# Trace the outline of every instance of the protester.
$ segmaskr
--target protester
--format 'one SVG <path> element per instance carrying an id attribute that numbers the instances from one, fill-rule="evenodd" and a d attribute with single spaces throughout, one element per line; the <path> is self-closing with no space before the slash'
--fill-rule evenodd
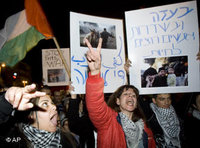
<path id="1" fill-rule="evenodd" d="M 97 137 L 98 135 L 97 142 L 98 148 L 106 148 L 110 147 L 115 148 L 126 148 L 149 147 L 155 147 L 154 142 L 151 131 L 147 128 L 142 115 L 139 104 L 137 103 L 139 95 L 138 89 L 131 85 L 126 85 L 122 86 L 116 91 L 112 94 L 108 101 L 109 107 L 106 103 L 104 99 L 104 95 L 103 91 L 104 87 L 104 80 L 100 76 L 101 62 L 101 58 L 100 54 L 101 50 L 102 39 L 100 39 L 98 45 L 97 50 L 94 50 L 87 39 L 86 42 L 89 49 L 86 54 L 88 62 L 88 66 L 90 71 L 86 84 L 86 103 L 90 118 L 93 123 L 97 129 Z"/>
<path id="2" fill-rule="evenodd" d="M 163 148 L 179 148 L 184 147 L 184 139 L 185 141 L 184 132 L 184 127 L 183 120 L 179 118 L 173 106 L 172 105 L 172 101 L 171 94 L 159 94 L 153 95 L 152 99 L 152 103 L 147 97 L 146 99 L 142 98 L 140 99 L 140 103 L 142 107 L 146 117 L 147 121 L 147 123 L 152 131 L 156 142 L 156 147 Z"/>
<path id="3" fill-rule="evenodd" d="M 13 87 L 9 88 L 6 92 L 0 96 L 0 131 L 1 129 L 0 136 L 0 147 L 26 148 L 30 148 L 32 147 L 37 148 L 48 147 L 62 147 L 73 148 L 78 147 L 74 138 L 70 133 L 61 131 L 57 126 L 57 112 L 56 107 L 53 103 L 49 95 L 47 95 L 43 92 L 35 91 L 37 85 L 33 84 L 27 86 L 23 88 L 17 87 Z"/>
<path id="4" fill-rule="evenodd" d="M 69 93 L 71 94 L 71 98 L 69 100 L 68 116 L 69 120 L 69 126 L 70 130 L 80 136 L 80 148 L 95 148 L 95 139 L 94 134 L 95 130 L 94 126 L 91 121 L 89 117 L 85 103 L 85 97 L 86 96 L 82 95 L 73 94 L 74 88 L 70 82 L 69 89 Z"/>

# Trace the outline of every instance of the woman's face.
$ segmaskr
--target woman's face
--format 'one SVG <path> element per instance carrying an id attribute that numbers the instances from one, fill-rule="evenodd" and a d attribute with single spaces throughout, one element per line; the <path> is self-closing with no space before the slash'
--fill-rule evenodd
<path id="1" fill-rule="evenodd" d="M 47 95 L 43 97 L 40 97 L 38 104 L 38 108 L 39 106 L 41 109 L 37 111 L 35 111 L 32 117 L 34 119 L 34 123 L 31 125 L 37 128 L 39 123 L 39 129 L 44 130 L 51 132 L 55 132 L 57 127 L 57 121 L 58 115 L 55 104 L 52 101 L 50 97 L 50 96 Z M 36 113 L 37 115 L 37 119 L 36 118 Z M 37 121 L 38 119 L 38 125 L 37 122 Z"/>
<path id="2" fill-rule="evenodd" d="M 129 90 L 124 90 L 119 99 L 118 97 L 116 102 L 119 106 L 121 111 L 126 114 L 128 115 L 128 114 L 132 113 L 137 106 L 137 98 L 135 92 L 134 93 L 133 89 L 127 89 Z"/>
<path id="3" fill-rule="evenodd" d="M 169 94 L 158 94 L 157 97 L 152 99 L 153 103 L 157 105 L 157 106 L 162 108 L 166 108 L 166 109 L 170 107 L 171 103 L 171 95 Z"/>

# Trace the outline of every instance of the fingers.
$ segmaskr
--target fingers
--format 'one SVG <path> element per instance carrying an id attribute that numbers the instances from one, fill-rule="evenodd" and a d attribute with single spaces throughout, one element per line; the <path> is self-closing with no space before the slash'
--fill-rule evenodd
<path id="1" fill-rule="evenodd" d="M 19 104 L 20 101 L 22 97 L 22 92 L 23 92 L 22 88 L 16 87 L 12 87 L 8 89 L 5 95 L 5 98 L 12 106 L 13 104 L 13 108 L 16 108 Z"/>
<path id="2" fill-rule="evenodd" d="M 38 97 L 42 97 L 46 95 L 46 93 L 44 92 L 37 91 L 33 93 L 30 93 L 28 97 L 27 98 L 29 99 Z"/>
<path id="3" fill-rule="evenodd" d="M 91 62 L 95 60 L 95 56 L 94 56 L 92 51 L 90 50 L 88 50 L 87 53 L 87 58 L 89 62 Z"/>
<path id="4" fill-rule="evenodd" d="M 15 89 L 15 92 L 13 98 L 14 99 L 13 104 L 13 108 L 17 108 L 19 105 L 22 98 L 23 93 L 21 92 L 23 91 L 22 88 L 17 88 L 19 89 Z"/>
<path id="5" fill-rule="evenodd" d="M 16 87 L 12 87 L 10 88 L 6 91 L 5 98 L 12 106 L 14 102 L 14 96 Z"/>
<path id="6" fill-rule="evenodd" d="M 33 104 L 29 102 L 31 98 L 41 97 L 46 95 L 46 93 L 44 92 L 35 91 L 36 85 L 34 84 L 30 85 L 27 85 L 27 86 L 23 88 L 17 87 L 12 87 L 8 89 L 5 95 L 6 100 L 12 105 L 13 105 L 13 108 L 15 108 L 19 110 L 29 109 L 29 108 L 33 107 Z"/>
<path id="7" fill-rule="evenodd" d="M 98 47 L 97 45 L 97 50 L 100 54 L 101 53 L 102 41 L 104 40 L 101 38 L 99 38 Z"/>
<path id="8" fill-rule="evenodd" d="M 92 49 L 92 47 L 90 43 L 86 38 L 85 41 L 85 42 L 89 49 Z"/>
<path id="9" fill-rule="evenodd" d="M 31 109 L 34 105 L 31 103 L 27 103 L 23 105 L 19 105 L 18 110 L 26 110 Z"/>
<path id="10" fill-rule="evenodd" d="M 34 92 L 36 88 L 36 85 L 34 84 L 30 84 L 32 85 L 28 85 L 24 87 L 24 93 L 27 93 Z"/>

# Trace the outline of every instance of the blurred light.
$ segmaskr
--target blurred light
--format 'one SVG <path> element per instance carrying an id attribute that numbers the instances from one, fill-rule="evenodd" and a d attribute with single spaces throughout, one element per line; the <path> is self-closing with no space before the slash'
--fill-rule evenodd
<path id="1" fill-rule="evenodd" d="M 22 82 L 24 86 L 25 87 L 28 82 L 28 81 L 23 80 Z"/>
<path id="2" fill-rule="evenodd" d="M 7 64 L 3 63 L 2 62 L 1 67 L 6 67 L 6 65 Z"/>

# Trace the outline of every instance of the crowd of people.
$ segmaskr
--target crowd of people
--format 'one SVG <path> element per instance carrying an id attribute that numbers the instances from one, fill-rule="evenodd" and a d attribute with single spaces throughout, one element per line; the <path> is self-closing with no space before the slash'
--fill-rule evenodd
<path id="1" fill-rule="evenodd" d="M 191 93 L 192 97 L 188 98 L 186 116 L 181 118 L 173 105 L 174 101 L 174 94 L 169 94 L 139 95 L 139 91 L 135 86 L 127 84 L 120 87 L 107 98 L 105 98 L 104 89 L 104 79 L 100 76 L 101 68 L 101 51 L 103 40 L 100 37 L 96 51 L 87 39 L 84 40 L 88 48 L 86 55 L 89 73 L 86 83 L 86 95 L 73 94 L 74 87 L 70 82 L 68 91 L 62 94 L 56 91 L 53 94 L 48 86 L 37 89 L 36 85 L 34 84 L 23 87 L 11 87 L 0 94 L 0 147 L 26 148 L 39 148 L 43 147 L 52 148 L 116 148 L 183 148 L 196 147 L 198 144 L 198 134 L 200 131 L 199 122 L 200 124 L 200 93 Z M 173 80 L 174 76 L 173 68 L 169 67 L 168 72 L 169 78 L 166 78 L 166 84 L 161 85 L 175 85 Z M 160 75 L 162 75 L 166 69 L 159 68 Z M 132 65 L 128 63 L 125 69 L 128 74 L 128 68 Z M 153 84 L 147 82 L 145 85 L 152 86 Z"/>

